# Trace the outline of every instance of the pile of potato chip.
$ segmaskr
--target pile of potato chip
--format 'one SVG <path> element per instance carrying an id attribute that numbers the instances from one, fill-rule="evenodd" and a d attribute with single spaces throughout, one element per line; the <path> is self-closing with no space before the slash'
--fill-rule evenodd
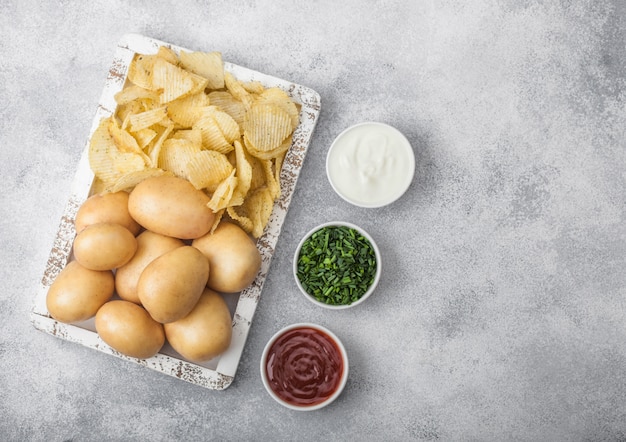
<path id="1" fill-rule="evenodd" d="M 208 207 L 217 214 L 215 227 L 225 214 L 256 238 L 261 236 L 271 214 L 274 202 L 280 195 L 280 171 L 287 151 L 291 145 L 293 133 L 299 123 L 299 106 L 293 102 L 286 92 L 278 88 L 265 88 L 260 82 L 241 82 L 225 69 L 220 52 L 176 52 L 162 45 L 156 54 L 136 54 L 129 68 L 127 85 L 114 96 L 118 106 L 114 115 L 101 120 L 90 141 L 89 162 L 96 177 L 93 193 L 129 191 L 146 178 L 163 174 L 173 174 L 187 180 L 211 197 Z"/>

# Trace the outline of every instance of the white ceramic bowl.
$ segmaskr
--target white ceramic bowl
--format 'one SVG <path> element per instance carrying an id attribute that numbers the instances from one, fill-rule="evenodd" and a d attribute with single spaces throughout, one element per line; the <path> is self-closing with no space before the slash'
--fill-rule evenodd
<path id="1" fill-rule="evenodd" d="M 300 411 L 310 411 L 317 410 L 326 406 L 334 401 L 342 392 L 347 382 L 349 367 L 347 352 L 343 344 L 335 334 L 326 328 L 317 324 L 307 323 L 296 323 L 285 327 L 275 333 L 267 343 L 263 351 L 260 363 L 260 371 L 263 384 L 269 395 L 280 404 L 290 409 Z M 336 387 L 330 396 L 329 396 L 321 402 L 311 405 L 297 405 L 282 398 L 273 390 L 267 371 L 267 363 L 272 347 L 276 341 L 284 335 L 296 329 L 313 329 L 325 335 L 333 344 L 338 351 L 342 361 L 342 371 Z M 302 352 L 299 350 L 298 358 L 302 357 Z M 302 363 L 300 359 L 298 364 Z"/>
<path id="2" fill-rule="evenodd" d="M 380 279 L 382 271 L 382 261 L 380 251 L 376 243 L 370 235 L 360 227 L 348 222 L 338 221 L 334 221 L 321 224 L 309 231 L 300 241 L 296 249 L 293 260 L 293 272 L 296 283 L 301 292 L 308 300 L 317 305 L 328 309 L 337 310 L 349 308 L 362 304 L 365 300 L 369 298 L 376 288 Z M 313 296 L 308 293 L 302 285 L 298 277 L 298 261 L 302 247 L 306 240 L 314 233 L 321 229 L 330 226 L 344 226 L 355 230 L 362 234 L 369 242 L 374 250 L 376 262 L 376 271 L 374 280 L 365 293 L 356 301 L 350 304 L 333 305 L 322 302 L 318 300 Z"/>
<path id="3" fill-rule="evenodd" d="M 346 201 L 356 206 L 367 208 L 376 208 L 385 206 L 398 200 L 408 189 L 413 180 L 415 169 L 415 156 L 411 145 L 406 136 L 392 126 L 378 122 L 363 122 L 347 128 L 336 137 L 329 149 L 326 160 L 326 173 L 331 186 L 338 195 Z"/>

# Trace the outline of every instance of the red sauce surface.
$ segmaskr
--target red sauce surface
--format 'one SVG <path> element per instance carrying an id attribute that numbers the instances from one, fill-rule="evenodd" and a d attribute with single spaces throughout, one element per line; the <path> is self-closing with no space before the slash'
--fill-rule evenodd
<path id="1" fill-rule="evenodd" d="M 293 405 L 300 406 L 311 406 L 322 402 L 332 395 L 339 387 L 344 367 L 340 350 L 332 338 L 320 330 L 309 328 L 298 328 L 286 332 L 277 339 L 270 348 L 267 358 L 265 367 L 268 381 L 273 391 L 283 400 Z"/>

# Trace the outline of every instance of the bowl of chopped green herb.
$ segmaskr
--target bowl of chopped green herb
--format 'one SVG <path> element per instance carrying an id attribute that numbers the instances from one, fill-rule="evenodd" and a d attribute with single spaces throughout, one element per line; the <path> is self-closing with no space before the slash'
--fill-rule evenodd
<path id="1" fill-rule="evenodd" d="M 381 275 L 381 258 L 379 249 L 371 236 L 361 228 L 351 223 L 340 221 L 334 221 L 321 224 L 308 232 L 302 239 L 296 249 L 293 262 L 293 270 L 297 285 L 306 298 L 315 304 L 330 309 L 344 309 L 361 304 L 374 292 Z"/>

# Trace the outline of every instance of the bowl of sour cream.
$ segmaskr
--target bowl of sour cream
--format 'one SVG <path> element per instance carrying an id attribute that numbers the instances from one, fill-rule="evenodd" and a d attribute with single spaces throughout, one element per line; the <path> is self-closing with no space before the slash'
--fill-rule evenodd
<path id="1" fill-rule="evenodd" d="M 410 141 L 397 129 L 384 123 L 376 122 L 363 122 L 350 127 L 339 134 L 330 146 L 326 160 L 326 170 L 328 179 L 335 192 L 346 201 L 359 207 L 374 208 L 385 206 L 398 200 L 408 189 L 413 180 L 415 169 L 415 157 Z"/>

